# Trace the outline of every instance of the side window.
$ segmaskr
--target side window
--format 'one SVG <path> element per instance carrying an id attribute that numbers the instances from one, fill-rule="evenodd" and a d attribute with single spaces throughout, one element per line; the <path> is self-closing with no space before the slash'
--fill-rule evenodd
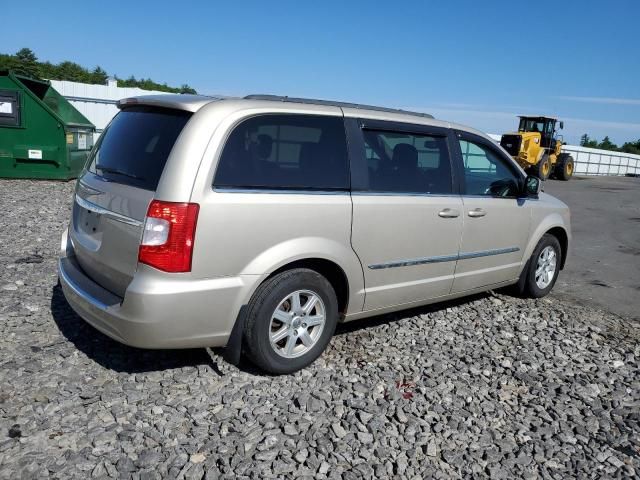
<path id="1" fill-rule="evenodd" d="M 229 137 L 221 155 L 214 180 L 214 187 L 272 189 L 345 190 L 349 188 L 349 173 L 344 126 L 342 118 L 332 117 L 289 114 L 291 115 L 267 115 L 257 116 L 246 120 L 236 127 Z"/>
<path id="2" fill-rule="evenodd" d="M 519 177 L 507 166 L 502 158 L 489 147 L 480 143 L 460 139 L 464 171 L 465 187 L 465 193 L 469 195 L 483 195 L 496 197 L 514 197 L 518 195 Z"/>
<path id="3" fill-rule="evenodd" d="M 442 194 L 452 193 L 451 167 L 447 145 L 447 141 L 445 137 L 367 129 L 363 130 L 370 191 Z"/>

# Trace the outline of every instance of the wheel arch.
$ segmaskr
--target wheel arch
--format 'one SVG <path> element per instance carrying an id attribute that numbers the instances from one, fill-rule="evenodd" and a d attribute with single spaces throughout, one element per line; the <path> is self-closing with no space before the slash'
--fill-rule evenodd
<path id="1" fill-rule="evenodd" d="M 333 287 L 337 297 L 339 313 L 345 315 L 350 303 L 350 286 L 347 274 L 343 268 L 334 261 L 320 257 L 307 257 L 290 261 L 273 268 L 271 272 L 253 285 L 248 293 L 249 295 L 240 308 L 226 346 L 224 356 L 227 361 L 235 365 L 239 364 L 241 355 L 248 302 L 258 288 L 272 277 L 286 271 L 297 268 L 307 268 L 317 272 L 325 277 Z"/>
<path id="2" fill-rule="evenodd" d="M 567 256 L 568 250 L 568 241 L 569 243 L 568 235 L 566 231 L 563 227 L 557 226 L 546 231 L 545 234 L 550 234 L 556 237 L 560 243 L 561 249 L 561 258 L 560 267 L 561 271 L 564 268 Z"/>
<path id="3" fill-rule="evenodd" d="M 560 268 L 563 269 L 568 255 L 570 236 L 565 223 L 562 217 L 559 213 L 554 213 L 547 216 L 544 220 L 540 222 L 531 235 L 523 256 L 523 266 L 528 260 L 544 234 L 549 234 L 554 235 L 558 240 L 561 246 L 561 257 Z"/>
<path id="4" fill-rule="evenodd" d="M 314 271 L 325 277 L 333 287 L 338 301 L 338 309 L 341 314 L 345 314 L 349 305 L 349 283 L 347 275 L 343 269 L 336 262 L 323 258 L 319 258 L 306 258 L 293 261 L 281 266 L 272 272 L 264 281 L 276 275 L 289 270 L 299 268 L 306 268 Z"/>
<path id="5" fill-rule="evenodd" d="M 242 273 L 262 276 L 260 283 L 277 273 L 293 268 L 303 267 L 317 271 L 328 279 L 336 291 L 339 299 L 340 312 L 345 314 L 355 311 L 361 311 L 364 303 L 364 275 L 360 261 L 351 247 L 348 239 L 346 244 L 332 239 L 319 237 L 302 237 L 291 239 L 273 246 L 256 257 L 244 268 Z"/>

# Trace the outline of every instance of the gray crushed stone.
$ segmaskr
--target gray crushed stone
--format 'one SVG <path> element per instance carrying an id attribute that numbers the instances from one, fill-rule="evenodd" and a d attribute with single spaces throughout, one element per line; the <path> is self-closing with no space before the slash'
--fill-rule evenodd
<path id="1" fill-rule="evenodd" d="M 632 477 L 640 474 L 640 390 L 638 325 L 606 313 L 556 299 L 522 300 L 499 294 L 480 295 L 467 300 L 399 313 L 342 326 L 325 354 L 312 367 L 290 376 L 268 377 L 244 363 L 238 368 L 223 361 L 218 350 L 146 351 L 123 346 L 92 329 L 70 310 L 57 285 L 56 264 L 60 235 L 68 219 L 74 183 L 0 180 L 0 478 L 131 478 L 135 479 L 330 478 L 609 478 Z"/>

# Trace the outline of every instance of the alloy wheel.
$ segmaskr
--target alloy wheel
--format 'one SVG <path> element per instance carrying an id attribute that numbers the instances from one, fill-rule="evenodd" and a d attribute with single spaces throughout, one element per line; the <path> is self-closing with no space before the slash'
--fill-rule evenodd
<path id="1" fill-rule="evenodd" d="M 286 296 L 278 305 L 271 316 L 269 332 L 271 346 L 278 355 L 287 358 L 295 358 L 309 352 L 318 341 L 322 333 L 326 320 L 326 310 L 323 302 L 319 295 L 309 290 L 298 290 Z"/>
<path id="2" fill-rule="evenodd" d="M 557 257 L 555 249 L 551 246 L 546 246 L 540 253 L 537 260 L 535 275 L 536 286 L 543 290 L 550 285 L 555 275 L 557 263 Z"/>

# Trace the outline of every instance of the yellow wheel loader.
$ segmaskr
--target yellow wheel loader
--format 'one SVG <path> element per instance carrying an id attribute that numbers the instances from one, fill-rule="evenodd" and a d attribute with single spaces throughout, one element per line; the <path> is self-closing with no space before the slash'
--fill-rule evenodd
<path id="1" fill-rule="evenodd" d="M 539 116 L 519 116 L 519 123 L 518 132 L 504 134 L 501 138 L 500 145 L 529 173 L 545 181 L 551 175 L 561 180 L 569 180 L 573 174 L 574 168 L 574 159 L 567 153 L 561 152 L 562 144 L 562 137 L 556 133 L 556 122 L 561 130 L 563 126 L 563 122 L 551 117 Z"/>

